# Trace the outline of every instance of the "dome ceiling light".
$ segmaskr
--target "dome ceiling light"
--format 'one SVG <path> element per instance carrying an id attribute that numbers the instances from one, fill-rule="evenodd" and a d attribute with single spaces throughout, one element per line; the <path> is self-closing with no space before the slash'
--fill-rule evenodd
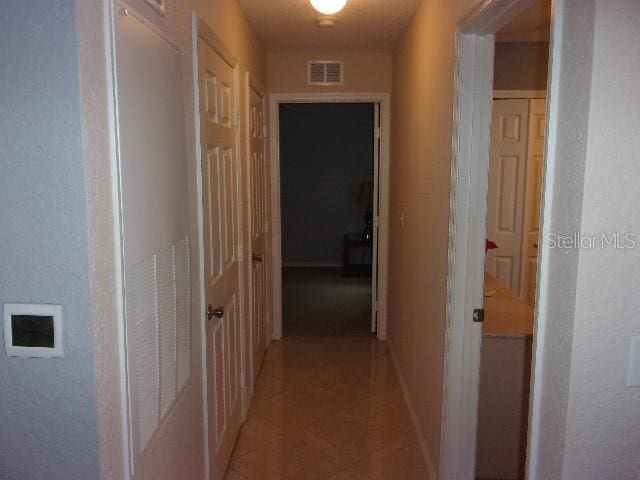
<path id="1" fill-rule="evenodd" d="M 328 15 L 332 15 L 340 11 L 346 5 L 346 0 L 310 0 L 311 5 L 318 11 L 323 14 Z"/>

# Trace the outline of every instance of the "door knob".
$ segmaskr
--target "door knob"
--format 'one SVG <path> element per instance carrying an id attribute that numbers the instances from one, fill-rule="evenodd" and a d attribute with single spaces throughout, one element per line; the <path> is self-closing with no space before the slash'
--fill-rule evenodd
<path id="1" fill-rule="evenodd" d="M 218 318 L 222 318 L 224 315 L 224 308 L 222 307 L 214 308 L 213 305 L 209 304 L 207 308 L 207 312 L 208 320 L 211 320 L 214 316 Z"/>
<path id="2" fill-rule="evenodd" d="M 263 255 L 261 254 L 253 254 L 252 257 L 252 261 L 255 262 L 262 262 L 263 260 Z"/>

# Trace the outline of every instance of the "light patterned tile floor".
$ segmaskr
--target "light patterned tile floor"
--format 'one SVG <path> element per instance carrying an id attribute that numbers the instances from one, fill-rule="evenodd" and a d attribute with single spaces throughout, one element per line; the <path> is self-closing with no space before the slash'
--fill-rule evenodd
<path id="1" fill-rule="evenodd" d="M 427 478 L 420 450 L 386 344 L 373 338 L 301 338 L 289 337 L 273 344 L 265 358 L 247 420 L 240 432 L 226 477 L 227 480 L 400 480 L 419 480 Z"/>

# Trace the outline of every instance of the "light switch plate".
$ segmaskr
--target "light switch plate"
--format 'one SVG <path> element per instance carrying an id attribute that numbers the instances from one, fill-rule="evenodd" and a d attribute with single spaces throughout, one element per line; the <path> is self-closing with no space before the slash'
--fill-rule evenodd
<path id="1" fill-rule="evenodd" d="M 640 337 L 631 337 L 631 343 L 630 358 L 629 363 L 628 380 L 627 387 L 640 387 Z"/>

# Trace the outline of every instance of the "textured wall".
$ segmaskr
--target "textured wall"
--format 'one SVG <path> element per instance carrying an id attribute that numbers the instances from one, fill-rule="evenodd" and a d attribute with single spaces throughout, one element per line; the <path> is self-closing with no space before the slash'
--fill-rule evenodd
<path id="1" fill-rule="evenodd" d="M 373 182 L 373 104 L 291 104 L 281 106 L 280 129 L 282 140 L 280 146 L 283 243 L 283 263 L 305 262 L 331 264 L 342 263 L 343 235 L 347 233 L 362 233 L 364 226 L 363 216 L 365 207 L 356 203 L 361 182 Z"/>
<path id="2" fill-rule="evenodd" d="M 506 42 L 504 43 L 496 43 L 495 47 L 494 68 L 494 89 L 511 90 L 547 90 L 547 79 L 549 52 L 549 42 Z"/>
<path id="3" fill-rule="evenodd" d="M 594 9 L 594 1 L 566 0 L 557 4 L 557 23 L 554 34 L 561 60 L 555 59 L 552 82 L 560 86 L 558 94 L 551 98 L 548 141 L 556 139 L 555 150 L 546 160 L 546 168 L 554 174 L 545 178 L 545 187 L 542 228 L 545 235 L 550 232 L 569 234 L 580 231 L 583 194 L 585 159 L 587 145 L 586 134 L 589 123 L 589 100 L 591 85 Z M 533 477 L 541 480 L 561 478 L 570 374 L 577 275 L 579 254 L 577 250 L 550 250 L 544 241 L 541 253 L 540 282 L 547 287 L 539 291 L 539 317 L 546 319 L 545 331 L 537 330 L 535 355 L 544 360 L 536 362 L 534 376 L 537 384 L 533 396 L 534 416 L 530 430 L 540 436 L 537 443 L 532 445 L 531 463 L 538 476 Z M 561 28 L 563 33 L 562 39 L 556 34 Z"/>
<path id="4" fill-rule="evenodd" d="M 544 329 L 539 332 L 536 354 L 545 358 L 536 364 L 532 428 L 538 439 L 532 445 L 530 479 L 636 479 L 640 470 L 640 424 L 637 413 L 640 406 L 640 389 L 626 387 L 630 337 L 640 333 L 637 311 L 640 305 L 637 294 L 639 247 L 627 250 L 599 245 L 595 248 L 552 249 L 546 240 L 542 253 L 541 279 L 545 278 L 540 290 L 539 317 L 545 320 Z M 640 40 L 637 24 L 640 13 L 640 5 L 633 1 L 566 0 L 558 3 L 556 14 L 563 35 L 556 38 L 560 45 L 552 82 L 558 86 L 551 95 L 550 136 L 556 138 L 555 149 L 548 158 L 548 168 L 553 167 L 552 174 L 546 176 L 544 233 L 598 235 L 640 231 L 637 210 L 637 152 L 640 145 L 635 131 L 639 120 L 637 109 L 640 93 L 636 79 L 640 73 L 638 58 L 620 53 Z"/>
<path id="5" fill-rule="evenodd" d="M 312 93 L 331 92 L 390 92 L 392 81 L 391 65 L 392 67 L 391 54 L 385 53 L 371 53 L 326 52 L 322 53 L 268 53 L 267 58 L 268 88 L 270 93 L 293 93 L 308 92 Z M 344 64 L 344 85 L 332 86 L 308 86 L 307 62 L 311 60 L 341 60 Z"/>
<path id="6" fill-rule="evenodd" d="M 640 336 L 640 298 L 637 291 L 640 280 L 640 243 L 634 249 L 616 249 L 612 247 L 580 250 L 571 366 L 565 454 L 562 478 L 592 480 L 604 479 L 633 480 L 640 476 L 640 388 L 626 388 L 631 335 Z M 640 95 L 640 57 L 624 54 L 631 45 L 640 45 L 640 3 L 634 0 L 599 1 L 595 8 L 593 63 L 581 229 L 583 234 L 635 232 L 636 236 L 640 230 L 638 175 L 638 153 L 640 149 L 640 139 L 638 135 Z"/>
<path id="7" fill-rule="evenodd" d="M 7 358 L 3 346 L 0 350 L 0 478 L 26 480 L 48 478 L 92 480 L 98 478 L 98 450 L 93 345 L 93 327 L 90 313 L 87 228 L 87 200 L 83 165 L 74 2 L 70 0 L 58 1 L 54 9 L 40 1 L 23 0 L 4 9 L 0 19 L 0 105 L 0 207 L 0 302 L 62 303 L 65 325 L 65 356 L 61 359 Z"/>
<path id="8" fill-rule="evenodd" d="M 421 428 L 422 442 L 427 454 L 431 474 L 434 479 L 439 467 L 446 298 L 452 123 L 455 56 L 455 25 L 459 16 L 471 5 L 471 0 L 432 0 L 423 2 L 393 53 L 392 132 L 389 271 L 389 342 L 396 355 L 400 372 L 408 389 L 410 398 Z"/>

